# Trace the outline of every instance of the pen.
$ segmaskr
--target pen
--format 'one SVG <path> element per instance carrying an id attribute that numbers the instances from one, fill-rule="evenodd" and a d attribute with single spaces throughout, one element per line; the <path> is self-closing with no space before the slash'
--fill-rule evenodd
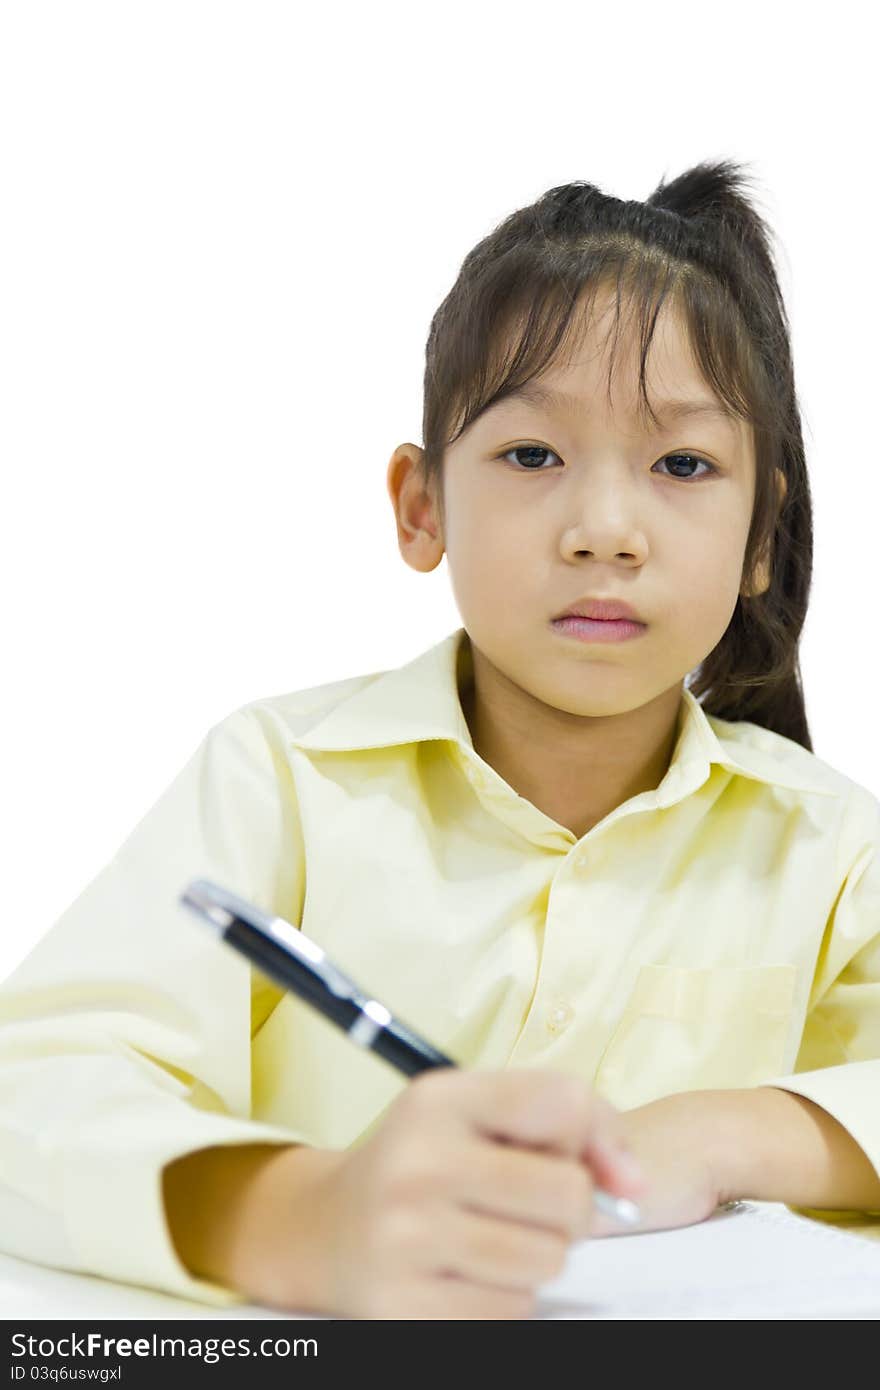
<path id="1" fill-rule="evenodd" d="M 355 1043 L 377 1054 L 403 1074 L 411 1076 L 434 1067 L 454 1067 L 459 1065 L 406 1026 L 379 1002 L 363 993 L 301 930 L 282 917 L 274 916 L 211 881 L 194 878 L 180 896 L 179 902 L 215 928 L 221 939 L 253 962 L 262 972 L 304 1000 L 343 1030 Z M 637 1204 L 594 1187 L 593 1200 L 600 1211 L 625 1224 L 634 1225 L 641 1219 Z"/>

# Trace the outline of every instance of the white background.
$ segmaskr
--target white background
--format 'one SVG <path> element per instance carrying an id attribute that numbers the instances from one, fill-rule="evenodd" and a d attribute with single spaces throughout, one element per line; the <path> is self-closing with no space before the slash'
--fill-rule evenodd
<path id="1" fill-rule="evenodd" d="M 431 318 L 470 248 L 508 214 L 557 184 L 582 178 L 621 198 L 641 198 L 700 159 L 744 160 L 773 233 L 789 313 L 815 511 L 815 570 L 801 663 L 815 753 L 877 793 L 880 753 L 874 742 L 877 526 L 877 280 L 871 260 L 877 218 L 875 57 L 863 8 L 838 3 L 831 13 L 762 4 L 596 7 L 582 3 L 307 6 L 242 0 L 5 4 L 0 12 L 0 438 L 5 677 L 1 683 L 3 896 L 0 977 L 5 976 L 99 870 L 180 769 L 209 727 L 245 701 L 401 664 L 460 625 L 445 561 L 429 576 L 413 572 L 400 557 L 385 472 L 396 444 L 421 441 L 423 351 Z"/>

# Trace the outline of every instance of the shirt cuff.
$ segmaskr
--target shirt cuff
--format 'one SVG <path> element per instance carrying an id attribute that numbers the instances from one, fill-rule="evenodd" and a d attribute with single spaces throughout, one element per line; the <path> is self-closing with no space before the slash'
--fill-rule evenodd
<path id="1" fill-rule="evenodd" d="M 162 1188 L 162 1168 L 176 1158 L 205 1147 L 235 1144 L 309 1144 L 307 1137 L 293 1130 L 181 1105 L 170 1117 L 167 1107 L 140 1102 L 81 1133 L 77 1145 L 65 1144 L 57 1152 L 65 1228 L 84 1270 L 112 1279 L 151 1287 L 170 1294 L 219 1307 L 240 1305 L 250 1301 L 237 1291 L 192 1275 L 175 1250 L 166 1216 Z"/>

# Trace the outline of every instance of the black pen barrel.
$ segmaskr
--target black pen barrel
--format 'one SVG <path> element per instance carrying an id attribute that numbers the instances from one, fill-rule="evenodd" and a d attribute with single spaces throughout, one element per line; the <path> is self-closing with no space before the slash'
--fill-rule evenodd
<path id="1" fill-rule="evenodd" d="M 347 995 L 341 996 L 330 991 L 321 976 L 306 963 L 295 958 L 282 946 L 236 917 L 223 931 L 223 939 L 247 957 L 264 973 L 296 996 L 301 997 L 347 1031 L 359 1016 L 360 1010 L 357 1000 Z"/>
<path id="2" fill-rule="evenodd" d="M 457 1065 L 453 1060 L 426 1042 L 394 1017 L 384 1026 L 363 1012 L 371 1001 L 348 981 L 345 994 L 337 994 L 328 985 L 327 980 L 308 964 L 294 957 L 283 946 L 239 918 L 234 918 L 222 933 L 223 939 L 248 958 L 265 974 L 296 996 L 302 998 L 339 1026 L 357 1042 L 385 1060 L 404 1075 L 412 1076 L 431 1068 Z"/>
<path id="3" fill-rule="evenodd" d="M 409 1031 L 399 1020 L 392 1018 L 389 1024 L 379 1030 L 370 1046 L 371 1050 L 408 1077 L 429 1069 L 456 1066 L 456 1062 Z"/>

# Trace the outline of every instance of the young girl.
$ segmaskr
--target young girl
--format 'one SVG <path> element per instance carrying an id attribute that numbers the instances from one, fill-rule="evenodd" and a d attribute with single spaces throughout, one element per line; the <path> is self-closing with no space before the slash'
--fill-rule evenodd
<path id="1" fill-rule="evenodd" d="M 591 1202 L 594 1183 L 640 1202 L 642 1231 L 700 1222 L 733 1197 L 785 1202 L 807 1212 L 880 1214 L 880 801 L 813 754 L 797 668 L 813 555 L 810 498 L 785 312 L 763 224 L 741 191 L 742 172 L 727 162 L 695 167 L 641 202 L 618 200 L 583 182 L 556 188 L 506 220 L 471 252 L 430 327 L 425 378 L 424 447 L 397 447 L 387 474 L 403 559 L 422 572 L 447 559 L 463 626 L 400 668 L 250 702 L 218 723 L 108 864 L 6 981 L 0 999 L 0 1246 L 38 1262 L 138 1283 L 219 1306 L 243 1302 L 366 1318 L 520 1318 L 532 1312 L 536 1288 L 561 1270 L 570 1240 L 620 1232 Z M 196 925 L 177 899 L 189 880 L 203 875 L 295 923 L 362 986 L 461 1064 L 408 1081 Z"/>

